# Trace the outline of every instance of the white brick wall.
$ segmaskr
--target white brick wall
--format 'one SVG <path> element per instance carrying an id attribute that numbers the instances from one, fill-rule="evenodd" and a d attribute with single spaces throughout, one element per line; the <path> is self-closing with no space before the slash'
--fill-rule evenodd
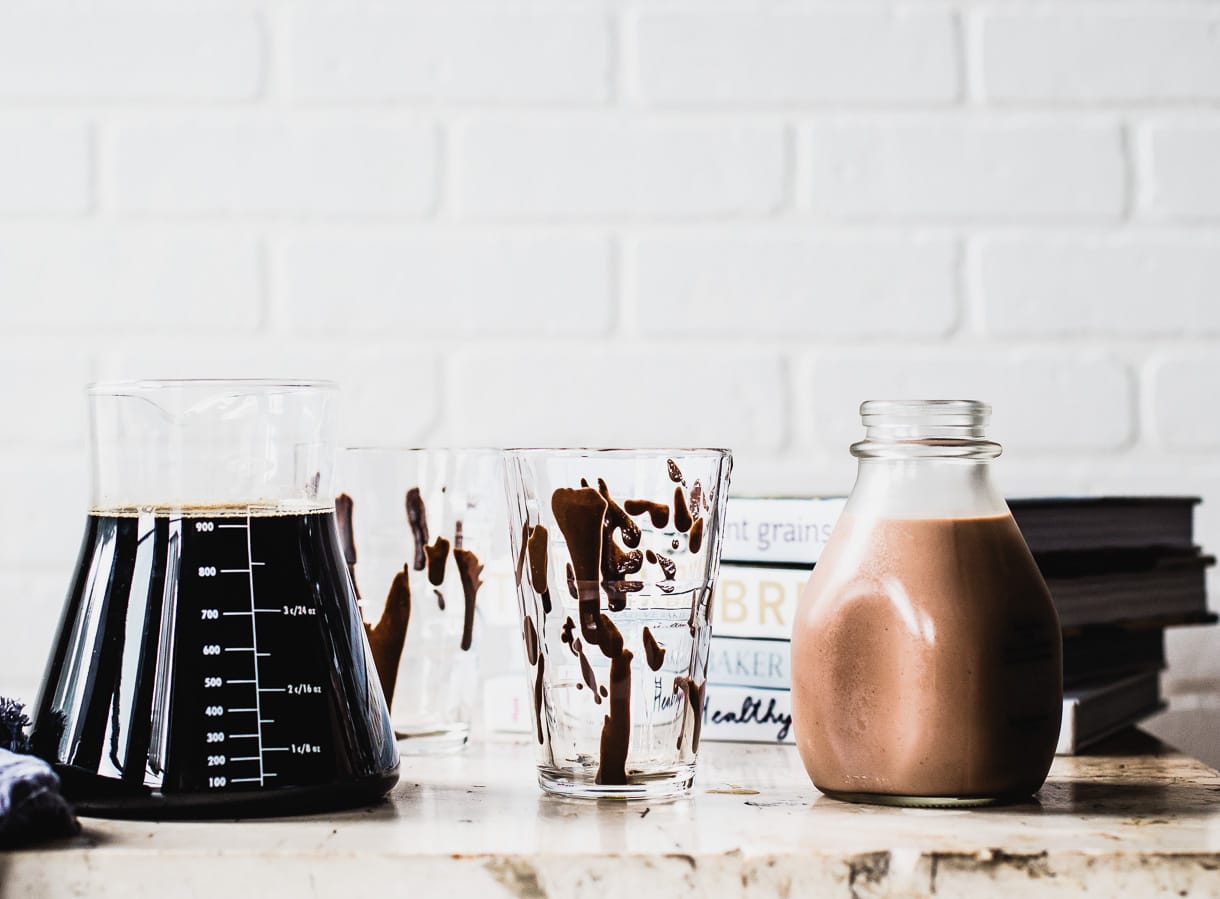
<path id="1" fill-rule="evenodd" d="M 1202 492 L 1201 542 L 1220 550 L 1220 40 L 1220 0 L 869 0 L 715 0 L 415 0 L 174 0 L 13 0 L 0 4 L 0 375 L 8 386 L 0 419 L 0 469 L 7 475 L 6 501 L 39 510 L 28 528 L 0 517 L 0 628 L 28 627 L 21 654 L 0 654 L 0 692 L 32 690 L 76 549 L 88 477 L 81 383 L 100 376 L 319 374 L 344 382 L 343 432 L 349 442 L 714 443 L 735 446 L 740 490 L 838 491 L 850 486 L 856 403 L 869 395 L 970 394 L 993 401 L 1001 480 L 1014 492 L 1129 491 Z M 1173 640 L 1175 678 L 1220 678 L 1220 637 L 1205 631 Z"/>

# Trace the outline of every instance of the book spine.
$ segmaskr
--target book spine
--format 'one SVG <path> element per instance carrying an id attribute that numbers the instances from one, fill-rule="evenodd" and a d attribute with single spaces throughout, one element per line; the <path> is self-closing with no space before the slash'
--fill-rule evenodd
<path id="1" fill-rule="evenodd" d="M 760 639 L 713 635 L 711 642 L 707 678 L 708 683 L 715 685 L 773 689 L 788 689 L 791 684 L 791 662 L 790 641 L 782 638 Z"/>
<path id="2" fill-rule="evenodd" d="M 740 498 L 731 497 L 728 501 L 723 534 L 722 559 L 726 561 L 800 564 L 810 566 L 817 561 L 846 503 L 846 498 L 788 499 Z"/>
<path id="3" fill-rule="evenodd" d="M 809 570 L 802 568 L 771 568 L 727 563 L 722 565 L 713 598 L 712 621 L 713 634 L 720 636 L 763 638 L 790 638 L 800 595 L 809 577 Z"/>
<path id="4" fill-rule="evenodd" d="M 792 744 L 795 740 L 792 730 L 791 695 L 789 690 L 782 690 L 725 686 L 708 684 L 701 738 L 706 741 L 779 743 Z"/>

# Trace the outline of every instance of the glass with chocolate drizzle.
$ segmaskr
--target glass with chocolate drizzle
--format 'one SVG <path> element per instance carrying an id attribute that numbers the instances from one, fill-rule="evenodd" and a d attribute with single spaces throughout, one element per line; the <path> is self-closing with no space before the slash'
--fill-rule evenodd
<path id="1" fill-rule="evenodd" d="M 478 604 L 495 563 L 506 558 L 501 452 L 493 449 L 413 449 L 367 447 L 345 449 L 340 459 L 336 517 L 344 554 L 399 747 L 405 755 L 459 751 L 468 741 L 478 694 Z"/>
<path id="2" fill-rule="evenodd" d="M 702 721 L 711 630 L 711 596 L 718 570 L 722 524 L 731 468 L 728 450 L 517 449 L 506 452 L 510 531 L 538 755 L 538 783 L 548 792 L 576 798 L 661 799 L 687 794 L 693 782 Z"/>

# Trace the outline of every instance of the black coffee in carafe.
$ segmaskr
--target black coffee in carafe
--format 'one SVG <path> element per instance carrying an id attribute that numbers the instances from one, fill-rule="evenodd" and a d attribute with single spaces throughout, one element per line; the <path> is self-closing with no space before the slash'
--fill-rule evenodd
<path id="1" fill-rule="evenodd" d="M 285 490 L 267 490 L 268 470 L 255 471 L 263 493 L 287 494 L 267 501 L 114 505 L 97 504 L 89 514 L 81 552 L 47 670 L 34 724 L 35 750 L 54 764 L 67 794 L 84 814 L 139 816 L 265 814 L 367 804 L 384 796 L 397 780 L 398 753 L 339 542 L 332 505 L 317 495 L 325 474 L 295 440 L 292 471 L 315 471 L 305 478 L 271 467 L 294 486 Z M 287 407 L 281 385 L 221 384 L 222 401 L 196 400 L 193 410 L 272 421 Z M 260 409 L 264 390 L 281 397 Z M 291 385 L 292 392 L 319 390 L 316 385 Z M 222 491 L 194 488 L 191 494 L 212 495 Z"/>

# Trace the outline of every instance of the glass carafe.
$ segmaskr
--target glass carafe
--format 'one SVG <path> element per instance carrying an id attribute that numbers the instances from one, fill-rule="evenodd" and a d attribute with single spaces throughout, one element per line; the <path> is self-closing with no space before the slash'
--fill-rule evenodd
<path id="1" fill-rule="evenodd" d="M 140 381 L 97 384 L 90 388 L 94 487 L 82 548 L 46 673 L 35 719 L 35 750 L 55 764 L 67 793 L 84 813 L 126 815 L 271 813 L 369 802 L 385 794 L 397 780 L 398 755 L 351 587 L 334 520 L 332 410 L 335 385 L 323 382 L 221 381 Z"/>
<path id="2" fill-rule="evenodd" d="M 1062 708 L 1061 636 L 1050 593 L 1003 499 L 992 484 L 990 466 L 1002 449 L 984 435 L 990 407 L 974 401 L 869 401 L 860 408 L 867 437 L 851 448 L 859 463 L 857 480 L 841 517 L 801 598 L 792 643 L 794 733 L 813 784 L 831 797 L 903 805 L 982 805 L 1027 797 L 1043 784 L 1055 752 Z"/>

